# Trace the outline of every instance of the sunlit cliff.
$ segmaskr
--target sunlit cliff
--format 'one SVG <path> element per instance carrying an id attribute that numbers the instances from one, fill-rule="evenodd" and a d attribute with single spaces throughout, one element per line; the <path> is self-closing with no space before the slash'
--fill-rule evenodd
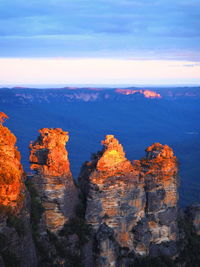
<path id="1" fill-rule="evenodd" d="M 17 207 L 21 202 L 23 197 L 22 193 L 23 189 L 23 184 L 22 180 L 23 170 L 22 166 L 20 162 L 20 153 L 17 148 L 15 144 L 16 144 L 16 138 L 7 127 L 3 126 L 4 120 L 8 118 L 7 115 L 1 112 L 0 115 L 0 205 L 11 207 Z"/>
<path id="2" fill-rule="evenodd" d="M 145 98 L 161 98 L 161 95 L 160 94 L 153 91 L 148 90 L 144 90 L 138 89 L 140 90 L 124 89 L 116 89 L 115 91 L 120 94 L 125 95 L 130 95 L 139 94 L 144 95 Z"/>

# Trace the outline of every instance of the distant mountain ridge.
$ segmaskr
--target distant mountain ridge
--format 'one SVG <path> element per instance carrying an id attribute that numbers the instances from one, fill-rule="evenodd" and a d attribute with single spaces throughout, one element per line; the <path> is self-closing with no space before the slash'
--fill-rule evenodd
<path id="1" fill-rule="evenodd" d="M 166 88 L 159 88 L 155 89 L 149 88 L 140 88 L 132 87 L 123 89 L 119 88 L 102 88 L 86 87 L 82 88 L 74 87 L 54 88 L 44 89 L 39 89 L 19 87 L 10 88 L 0 88 L 0 103 L 39 103 L 46 102 L 44 103 L 59 102 L 89 102 L 112 101 L 133 101 L 138 98 L 157 99 L 167 99 L 172 100 L 184 98 L 200 98 L 200 87 L 188 87 Z"/>

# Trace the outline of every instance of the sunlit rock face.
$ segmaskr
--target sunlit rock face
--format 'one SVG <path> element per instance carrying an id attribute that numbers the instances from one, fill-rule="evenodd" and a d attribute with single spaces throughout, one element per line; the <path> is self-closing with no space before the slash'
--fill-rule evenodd
<path id="1" fill-rule="evenodd" d="M 70 165 L 67 152 L 65 146 L 69 138 L 68 133 L 59 128 L 51 129 L 44 128 L 40 130 L 39 129 L 40 135 L 36 141 L 30 144 L 30 155 L 31 169 L 35 170 L 36 174 L 32 179 L 41 198 L 44 209 L 44 218 L 47 228 L 53 232 L 60 230 L 69 219 L 74 216 L 74 210 L 77 200 L 77 190 L 74 183 L 70 169 Z"/>
<path id="2" fill-rule="evenodd" d="M 161 95 L 160 94 L 150 90 L 145 90 L 139 89 L 141 90 L 124 89 L 116 89 L 116 91 L 115 92 L 119 94 L 126 95 L 130 95 L 139 94 L 144 95 L 145 98 L 149 98 L 153 99 L 154 98 L 159 98 L 157 99 L 161 98 Z"/>
<path id="3" fill-rule="evenodd" d="M 79 179 L 79 183 L 82 191 L 86 196 L 86 221 L 93 226 L 93 239 L 88 246 L 86 250 L 88 255 L 90 255 L 89 250 L 95 250 L 95 254 L 93 259 L 87 257 L 86 266 L 128 266 L 136 257 L 143 256 L 157 256 L 166 255 L 172 257 L 177 256 L 177 242 L 178 238 L 177 217 L 177 206 L 178 196 L 177 189 L 178 185 L 177 172 L 177 161 L 172 149 L 165 145 L 157 143 L 146 149 L 146 157 L 139 161 L 134 161 L 133 164 L 126 158 L 122 146 L 113 135 L 108 135 L 102 143 L 104 147 L 102 151 L 95 154 L 90 162 L 86 162 L 83 167 Z"/>
<path id="4" fill-rule="evenodd" d="M 24 186 L 22 180 L 23 171 L 22 166 L 20 162 L 20 154 L 16 146 L 16 138 L 7 127 L 2 126 L 3 120 L 0 115 L 0 205 L 7 207 L 15 208 L 22 205 L 23 200 L 23 196 Z M 6 114 L 4 117 L 7 118 Z"/>
<path id="5" fill-rule="evenodd" d="M 68 159 L 68 153 L 65 146 L 69 139 L 68 132 L 61 131 L 63 130 L 59 128 L 52 129 L 44 128 L 39 130 L 40 135 L 36 141 L 29 146 L 31 150 L 30 155 L 31 169 L 35 170 L 43 175 L 56 176 L 71 176 L 69 160 Z"/>
<path id="6" fill-rule="evenodd" d="M 28 266 L 33 267 L 37 267 L 37 258 L 35 248 L 32 237 L 30 221 L 30 213 L 29 196 L 24 185 L 25 175 L 20 160 L 20 154 L 16 146 L 16 137 L 7 127 L 2 126 L 4 120 L 8 118 L 6 114 L 0 111 L 0 245 L 0 266 L 17 266 L 24 267 Z"/>
<path id="7" fill-rule="evenodd" d="M 149 253 L 152 256 L 164 255 L 173 256 L 177 255 L 177 250 L 176 243 L 178 239 L 177 214 L 177 207 L 178 195 L 177 191 L 178 183 L 177 171 L 178 173 L 177 160 L 172 150 L 169 146 L 156 143 L 146 149 L 146 157 L 141 161 L 142 169 L 144 174 L 146 197 L 146 204 L 145 211 L 150 234 Z"/>
<path id="8" fill-rule="evenodd" d="M 96 154 L 90 162 L 86 162 L 82 169 L 79 181 L 82 191 L 86 193 L 86 219 L 87 223 L 91 224 L 93 229 L 93 239 L 90 245 L 95 249 L 95 254 L 93 259 L 87 259 L 86 266 L 123 266 L 124 262 L 128 254 L 139 249 L 137 241 L 134 242 L 134 235 L 132 230 L 145 215 L 144 210 L 145 204 L 144 181 L 140 174 L 140 163 L 138 162 L 133 166 L 130 161 L 126 159 L 122 146 L 113 135 L 107 135 L 105 141 L 101 141 L 104 147 L 102 151 Z"/>

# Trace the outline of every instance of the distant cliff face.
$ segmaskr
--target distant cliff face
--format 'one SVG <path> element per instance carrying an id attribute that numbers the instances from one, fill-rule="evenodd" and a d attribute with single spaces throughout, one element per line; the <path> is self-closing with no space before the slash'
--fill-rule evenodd
<path id="1" fill-rule="evenodd" d="M 16 137 L 12 134 L 8 128 L 2 125 L 3 121 L 3 116 L 0 120 L 0 205 L 7 207 L 15 208 L 20 205 L 21 206 L 23 196 L 22 191 L 24 190 L 24 186 L 22 181 L 22 177 L 23 171 L 22 166 L 20 162 L 20 154 L 16 146 Z"/>
<path id="2" fill-rule="evenodd" d="M 129 89 L 116 89 L 116 91 L 115 92 L 119 94 L 126 95 L 130 95 L 139 94 L 144 95 L 145 98 L 152 98 L 150 99 L 157 98 L 162 98 L 160 94 L 150 90 L 145 90 L 139 89 L 135 90 Z"/>
<path id="3" fill-rule="evenodd" d="M 157 99 L 155 100 L 164 99 L 172 100 L 184 98 L 191 99 L 200 98 L 200 94 L 199 87 L 195 87 L 161 88 L 148 88 L 130 87 L 125 89 L 119 88 L 89 88 L 91 87 L 78 88 L 74 87 L 74 88 L 69 87 L 61 88 L 42 89 L 24 88 L 14 87 L 16 88 L 0 88 L 0 103 L 10 103 L 14 104 L 17 103 L 23 104 L 36 103 L 55 103 L 78 102 L 103 102 L 112 100 L 117 101 L 133 101 L 139 97 L 139 99 L 149 98 L 150 100 Z"/>
<path id="4" fill-rule="evenodd" d="M 158 256 L 162 255 L 175 256 L 177 253 L 176 243 L 178 239 L 177 216 L 177 202 L 178 198 L 177 189 L 178 184 L 177 179 L 177 168 L 176 159 L 171 148 L 162 145 L 158 143 L 151 146 L 147 149 L 147 156 L 140 161 L 135 161 L 133 165 L 126 158 L 122 146 L 112 135 L 108 135 L 102 143 L 104 147 L 102 151 L 96 154 L 91 162 L 87 162 L 83 168 L 79 180 L 80 186 L 87 196 L 86 221 L 93 226 L 93 243 L 89 244 L 97 249 L 93 261 L 89 258 L 87 264 L 94 266 L 126 266 L 130 260 L 136 256 L 145 256 L 149 255 Z"/>
<path id="5" fill-rule="evenodd" d="M 77 191 L 71 174 L 68 156 L 65 146 L 69 138 L 68 133 L 57 128 L 51 129 L 44 128 L 40 130 L 39 129 L 40 135 L 36 141 L 30 145 L 30 155 L 31 169 L 35 170 L 37 174 L 33 177 L 33 181 L 40 196 L 45 210 L 44 213 L 44 220 L 47 228 L 52 231 L 55 232 L 61 229 L 66 221 L 70 218 L 74 216 L 74 210 L 77 199 Z"/>

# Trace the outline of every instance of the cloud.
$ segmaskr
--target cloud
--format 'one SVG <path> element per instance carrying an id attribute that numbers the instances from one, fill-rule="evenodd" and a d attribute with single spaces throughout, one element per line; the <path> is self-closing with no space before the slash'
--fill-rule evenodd
<path id="1" fill-rule="evenodd" d="M 66 55 L 70 50 L 84 55 L 89 50 L 91 55 L 96 49 L 96 56 L 101 51 L 110 51 L 110 53 L 127 50 L 128 51 L 147 49 L 159 52 L 164 49 L 168 50 L 177 50 L 186 51 L 199 50 L 200 24 L 199 16 L 200 8 L 200 2 L 193 0 L 134 0 L 97 0 L 93 1 L 89 0 L 14 0 L 0 0 L 1 15 L 0 22 L 0 34 L 1 38 L 0 49 L 0 56 L 6 56 L 15 53 L 15 57 L 21 55 L 24 49 L 24 55 L 29 54 L 30 56 L 40 54 L 45 50 L 44 45 L 46 45 L 48 54 L 54 56 L 57 50 Z M 19 42 L 14 45 L 13 41 L 15 38 Z M 32 47 L 30 41 L 30 37 L 32 42 Z"/>
<path id="2" fill-rule="evenodd" d="M 189 60 L 196 61 L 200 60 L 200 53 L 198 49 L 198 46 L 200 42 L 200 38 L 195 38 L 195 42 L 191 42 L 186 48 L 185 39 L 178 39 L 175 43 L 174 38 L 165 38 L 159 41 L 157 45 L 157 39 L 150 37 L 151 38 L 144 37 L 136 38 L 135 36 L 128 34 L 124 34 L 119 37 L 119 35 L 111 35 L 104 33 L 100 34 L 82 34 L 60 35 L 53 35 L 23 36 L 10 36 L 2 37 L 0 41 L 0 57 L 57 57 L 98 57 L 115 58 L 138 59 L 168 59 L 173 60 L 177 59 L 182 60 Z M 179 41 L 179 47 L 177 50 L 177 43 Z"/>
<path id="3" fill-rule="evenodd" d="M 200 67 L 200 63 L 196 63 L 190 64 L 192 63 L 188 64 L 190 63 L 182 65 L 185 67 L 196 67 L 194 68 L 199 67 Z"/>
<path id="4" fill-rule="evenodd" d="M 40 0 L 42 1 L 34 0 L 25 1 L 23 0 L 4 0 L 0 2 L 1 12 L 0 34 L 16 35 L 16 33 L 20 35 L 56 34 L 66 34 L 88 32 L 94 33 L 105 32 L 112 34 L 126 32 L 134 34 L 151 34 L 155 36 L 162 34 L 169 33 L 168 26 L 171 30 L 171 32 L 178 31 L 185 29 L 185 35 L 188 31 L 193 25 L 193 29 L 199 29 L 200 24 L 199 19 L 199 11 L 200 4 L 193 1 L 190 6 L 189 1 L 167 1 L 163 0 L 141 1 L 121 0 L 117 1 L 109 0 L 98 0 L 94 1 L 82 0 Z"/>

